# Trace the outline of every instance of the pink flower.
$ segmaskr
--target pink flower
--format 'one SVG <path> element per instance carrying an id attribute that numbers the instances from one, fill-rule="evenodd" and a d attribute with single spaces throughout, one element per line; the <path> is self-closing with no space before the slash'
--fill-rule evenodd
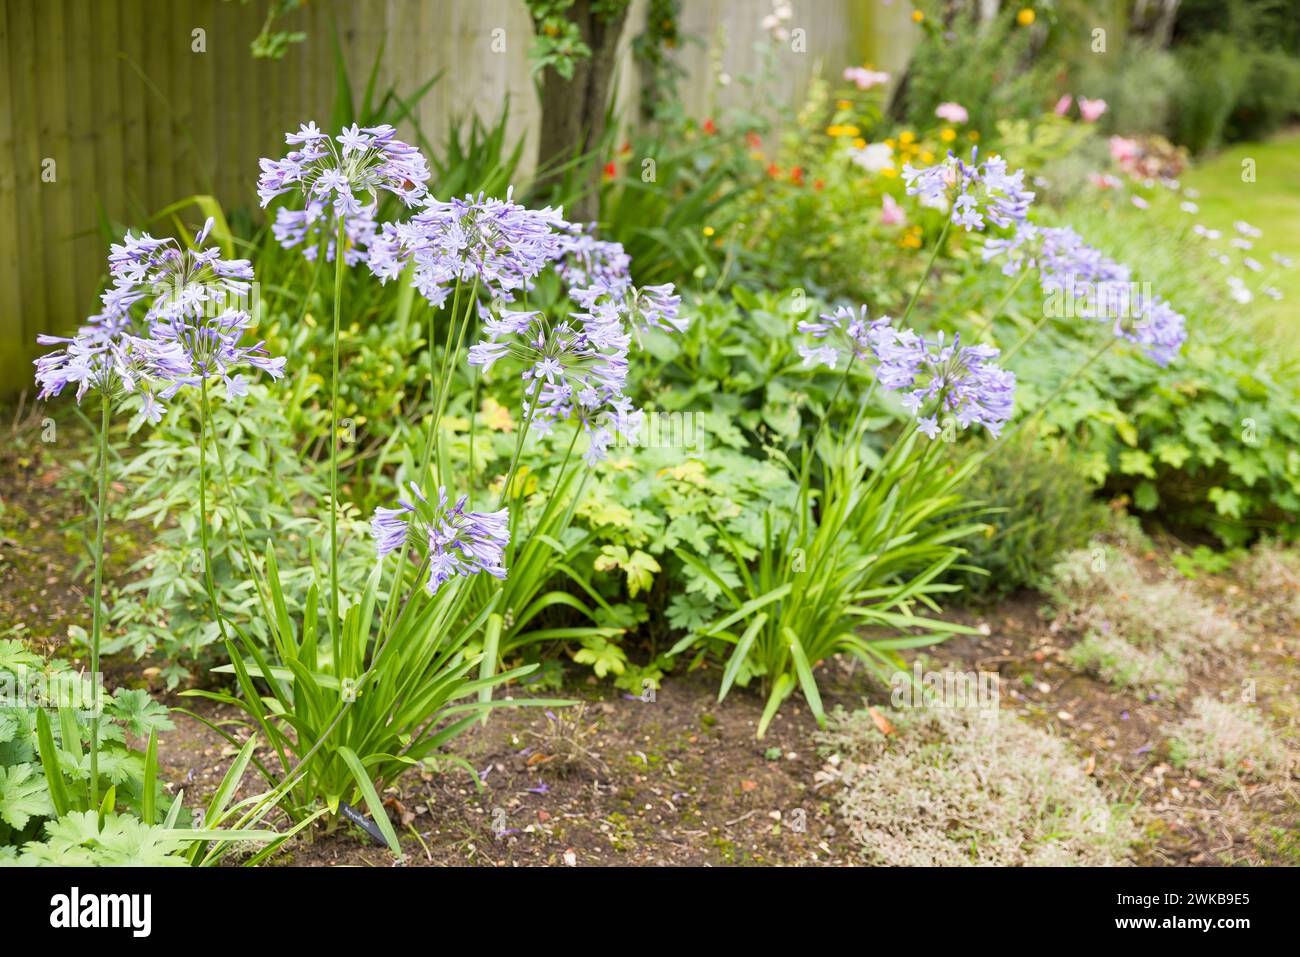
<path id="1" fill-rule="evenodd" d="M 959 104 L 954 102 L 943 102 L 936 108 L 935 115 L 939 118 L 954 124 L 963 124 L 967 122 L 969 118 L 967 110 Z"/>
<path id="2" fill-rule="evenodd" d="M 888 194 L 883 194 L 882 199 L 882 207 L 881 224 L 889 226 L 896 226 L 905 224 L 906 218 L 903 208 Z"/>
<path id="3" fill-rule="evenodd" d="M 890 79 L 890 73 L 871 70 L 864 67 L 850 67 L 845 69 L 843 75 L 844 79 L 854 82 L 860 90 L 868 90 L 875 86 L 888 83 Z"/>
<path id="4" fill-rule="evenodd" d="M 1109 148 L 1112 159 L 1122 165 L 1135 160 L 1138 154 L 1138 145 L 1136 140 L 1113 135 L 1109 140 Z"/>
<path id="5" fill-rule="evenodd" d="M 1078 101 L 1081 114 L 1085 122 L 1091 123 L 1096 121 L 1107 111 L 1107 103 L 1102 99 L 1091 100 L 1081 96 Z"/>
<path id="6" fill-rule="evenodd" d="M 1067 114 L 1073 102 L 1073 97 L 1069 94 L 1065 94 L 1059 98 L 1054 108 L 1055 115 L 1063 117 Z"/>
<path id="7" fill-rule="evenodd" d="M 1142 197 L 1137 195 L 1131 196 L 1131 201 L 1134 206 L 1140 209 L 1145 209 L 1149 208 L 1149 202 Z"/>
<path id="8" fill-rule="evenodd" d="M 1092 184 L 1099 189 L 1104 190 L 1112 189 L 1120 185 L 1120 181 L 1115 177 L 1108 173 L 1098 173 L 1094 172 L 1089 174 L 1089 179 Z"/>

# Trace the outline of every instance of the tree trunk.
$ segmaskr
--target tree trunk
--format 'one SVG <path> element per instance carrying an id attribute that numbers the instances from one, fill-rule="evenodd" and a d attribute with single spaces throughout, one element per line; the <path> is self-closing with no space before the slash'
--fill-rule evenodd
<path id="1" fill-rule="evenodd" d="M 618 44 L 626 19 L 626 7 L 608 20 L 593 14 L 592 0 L 576 0 L 566 14 L 578 25 L 583 40 L 592 51 L 590 57 L 576 61 L 572 78 L 567 80 L 549 67 L 543 72 L 541 90 L 541 119 L 538 148 L 539 188 L 554 187 L 567 176 L 581 191 L 581 195 L 566 207 L 566 218 L 575 222 L 592 222 L 599 216 L 599 192 L 603 163 L 600 154 L 585 157 L 580 165 L 572 171 L 559 169 L 575 158 L 598 148 L 604 138 L 606 110 L 614 72 Z"/>

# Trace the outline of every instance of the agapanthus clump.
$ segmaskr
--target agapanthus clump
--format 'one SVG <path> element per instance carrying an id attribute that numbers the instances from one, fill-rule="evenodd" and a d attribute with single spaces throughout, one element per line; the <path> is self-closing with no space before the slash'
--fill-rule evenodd
<path id="1" fill-rule="evenodd" d="M 908 195 L 918 195 L 923 204 L 950 209 L 950 222 L 969 231 L 985 229 L 985 219 L 1002 228 L 1024 222 L 1035 193 L 1024 188 L 1024 170 L 1008 172 L 1005 160 L 995 155 L 980 164 L 977 148 L 972 151 L 971 163 L 967 163 L 951 153 L 942 163 L 922 168 L 904 164 L 903 173 Z"/>
<path id="2" fill-rule="evenodd" d="M 325 250 L 325 261 L 333 263 L 336 252 L 338 229 L 338 218 L 332 205 L 320 199 L 310 199 L 302 211 L 279 207 L 272 229 L 273 236 L 285 250 L 300 247 L 303 255 L 309 262 L 315 262 L 323 243 Z M 345 242 L 344 263 L 350 267 L 367 261 L 367 248 L 374 239 L 378 227 L 375 219 L 377 204 L 372 203 L 360 207 L 358 213 L 344 217 Z"/>
<path id="3" fill-rule="evenodd" d="M 332 204 L 336 215 L 348 217 L 360 215 L 363 207 L 361 196 L 369 194 L 374 202 L 381 190 L 394 194 L 408 206 L 415 206 L 427 193 L 426 184 L 430 177 L 426 161 L 418 149 L 396 138 L 394 128 L 388 125 L 360 128 L 355 124 L 331 138 L 310 122 L 301 126 L 299 132 L 286 134 L 286 143 L 300 148 L 292 150 L 281 160 L 261 159 L 258 192 L 261 206 L 266 207 L 273 197 L 297 190 L 303 192 L 308 199 Z"/>
<path id="4" fill-rule="evenodd" d="M 512 188 L 504 199 L 470 196 L 445 202 L 429 197 L 422 210 L 405 223 L 386 223 L 370 245 L 370 270 L 383 281 L 397 277 L 408 263 L 414 263 L 414 287 L 436 307 L 444 304 L 457 282 L 475 282 L 494 298 L 509 301 L 560 254 L 561 233 L 569 228 L 558 209 L 530 210 L 512 201 Z"/>
<path id="5" fill-rule="evenodd" d="M 467 576 L 483 572 L 503 580 L 508 573 L 503 564 L 503 553 L 510 540 L 508 508 L 491 512 L 476 512 L 466 510 L 468 497 L 464 495 L 452 506 L 444 487 L 439 487 L 437 501 L 430 501 L 415 482 L 410 482 L 410 498 L 399 498 L 396 508 L 377 507 L 372 522 L 377 554 L 381 559 L 404 545 L 413 531 L 425 547 L 430 570 L 425 589 L 432 595 L 447 581 L 456 576 Z"/>

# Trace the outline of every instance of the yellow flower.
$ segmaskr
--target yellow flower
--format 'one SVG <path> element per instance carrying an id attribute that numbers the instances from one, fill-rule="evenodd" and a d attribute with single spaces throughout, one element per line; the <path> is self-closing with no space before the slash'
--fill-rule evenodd
<path id="1" fill-rule="evenodd" d="M 924 163 L 929 164 L 933 163 L 934 159 L 934 155 L 930 150 L 926 150 L 920 153 L 920 158 Z"/>
<path id="2" fill-rule="evenodd" d="M 841 99 L 836 102 L 837 109 L 844 110 L 850 110 L 852 107 L 852 102 L 846 99 Z"/>
<path id="3" fill-rule="evenodd" d="M 860 131 L 856 126 L 844 124 L 836 124 L 829 126 L 826 130 L 827 134 L 834 137 L 857 137 Z"/>
<path id="4" fill-rule="evenodd" d="M 919 10 L 913 10 L 912 17 L 913 21 L 917 23 L 921 23 L 924 19 L 924 13 Z"/>
<path id="5" fill-rule="evenodd" d="M 898 139 L 900 144 L 905 145 L 909 144 L 915 141 L 915 135 L 910 131 L 904 131 L 900 132 Z"/>
<path id="6" fill-rule="evenodd" d="M 950 128 L 944 128 L 940 134 L 940 139 L 944 142 L 951 142 L 955 140 L 956 136 L 956 132 Z"/>
<path id="7" fill-rule="evenodd" d="M 891 166 L 881 168 L 880 173 L 882 175 L 889 178 L 894 178 L 898 175 L 895 167 Z"/>
<path id="8" fill-rule="evenodd" d="M 1023 8 L 1018 13 L 1016 18 L 1018 23 L 1022 26 L 1027 27 L 1031 25 L 1035 22 L 1036 16 L 1035 11 L 1030 8 Z"/>
<path id="9" fill-rule="evenodd" d="M 859 149 L 864 149 L 867 144 L 866 140 L 860 137 L 853 139 L 852 145 L 856 148 Z"/>
<path id="10" fill-rule="evenodd" d="M 715 232 L 714 227 L 707 225 L 703 227 L 703 232 L 706 237 L 713 236 Z"/>
<path id="11" fill-rule="evenodd" d="M 885 145 L 887 145 L 892 151 L 896 146 L 896 141 L 891 138 L 884 140 Z"/>
<path id="12" fill-rule="evenodd" d="M 513 432 L 514 424 L 509 409 L 501 404 L 494 398 L 489 396 L 483 400 L 480 411 L 488 428 L 494 431 Z"/>
<path id="13" fill-rule="evenodd" d="M 975 130 L 972 130 L 967 133 L 968 138 L 972 141 L 979 141 L 979 132 Z"/>

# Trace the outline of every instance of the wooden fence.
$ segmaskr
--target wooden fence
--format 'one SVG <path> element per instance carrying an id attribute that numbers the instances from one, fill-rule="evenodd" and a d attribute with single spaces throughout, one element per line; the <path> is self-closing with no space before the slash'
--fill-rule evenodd
<path id="1" fill-rule="evenodd" d="M 308 35 L 279 61 L 253 59 L 248 48 L 264 17 L 268 0 L 5 0 L 0 6 L 0 367 L 0 397 L 28 386 L 37 332 L 73 329 L 93 308 L 106 254 L 100 223 L 146 225 L 151 215 L 184 196 L 210 192 L 228 209 L 254 207 L 258 157 L 282 153 L 282 134 L 309 117 L 328 117 L 335 96 L 334 29 L 356 87 L 361 85 L 382 44 L 379 85 L 408 92 L 441 70 L 442 79 L 420 103 L 420 127 L 436 143 L 452 118 L 474 112 L 494 118 L 508 94 L 517 136 L 536 128 L 538 108 L 527 56 L 532 30 L 522 0 L 313 0 L 283 23 Z M 893 66 L 905 53 L 911 31 L 905 0 L 792 0 L 795 15 L 787 26 L 803 31 L 801 44 L 773 41 L 762 25 L 772 0 L 684 0 L 683 33 L 692 38 L 675 53 L 688 76 L 680 88 L 687 107 L 698 115 L 738 102 L 745 95 L 741 78 L 761 66 L 757 44 L 775 48 L 777 95 L 796 103 L 817 69 L 829 75 L 867 59 Z M 639 87 L 629 41 L 644 25 L 645 0 L 636 0 L 625 34 L 619 86 L 625 116 Z"/>

